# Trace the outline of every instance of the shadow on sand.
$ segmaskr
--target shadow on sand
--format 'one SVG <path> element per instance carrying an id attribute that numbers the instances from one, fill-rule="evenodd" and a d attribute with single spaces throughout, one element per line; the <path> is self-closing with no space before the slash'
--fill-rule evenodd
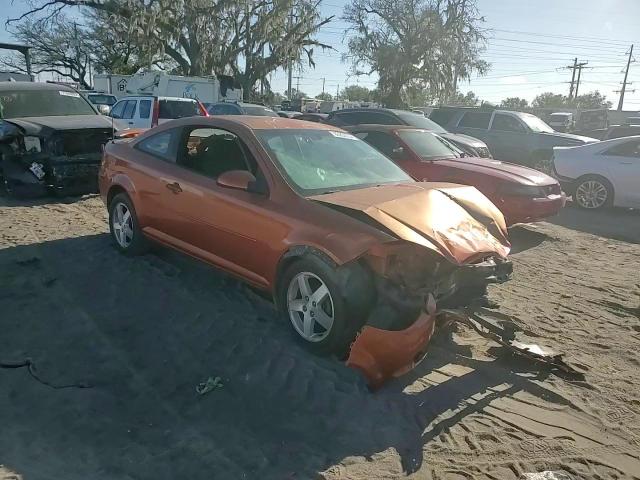
<path id="1" fill-rule="evenodd" d="M 0 461 L 29 479 L 45 478 L 83 479 L 137 479 L 214 478 L 307 479 L 353 455 L 368 458 L 391 447 L 399 453 L 404 471 L 413 473 L 430 460 L 423 455 L 423 446 L 470 414 L 478 411 L 497 398 L 524 391 L 553 402 L 554 395 L 502 360 L 486 362 L 470 359 L 468 348 L 441 338 L 433 343 L 429 355 L 417 369 L 372 395 L 356 372 L 331 359 L 314 357 L 297 345 L 286 322 L 277 317 L 272 305 L 230 278 L 181 255 L 166 250 L 133 259 L 116 254 L 107 235 L 95 235 L 0 250 L 0 310 L 2 314 L 1 361 L 32 357 L 40 376 L 57 383 L 89 382 L 93 388 L 53 390 L 33 380 L 24 369 L 0 370 Z M 465 373 L 408 394 L 404 389 L 435 369 L 452 364 L 466 367 Z M 195 385 L 210 376 L 221 376 L 224 386 L 204 396 L 196 395 Z M 511 386 L 498 392 L 491 389 L 506 383 Z M 479 394 L 487 394 L 481 400 L 470 400 Z"/>

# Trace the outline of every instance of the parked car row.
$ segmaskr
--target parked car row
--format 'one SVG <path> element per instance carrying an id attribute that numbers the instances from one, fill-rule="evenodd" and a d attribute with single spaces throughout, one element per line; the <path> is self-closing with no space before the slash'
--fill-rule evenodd
<path id="1" fill-rule="evenodd" d="M 390 109 L 351 109 L 286 118 L 262 105 L 240 102 L 213 103 L 206 109 L 197 100 L 143 95 L 125 96 L 111 107 L 111 119 L 100 115 L 86 97 L 59 85 L 13 83 L 0 89 L 5 118 L 0 125 L 0 146 L 3 183 L 11 193 L 31 190 L 62 192 L 94 190 L 97 183 L 109 213 L 109 227 L 115 247 L 128 256 L 144 253 L 152 241 L 174 248 L 224 270 L 272 296 L 281 313 L 302 343 L 313 351 L 345 358 L 349 365 L 362 371 L 373 386 L 406 371 L 422 358 L 436 326 L 439 310 L 486 304 L 487 286 L 510 279 L 508 226 L 551 216 L 564 206 L 565 197 L 557 180 L 532 168 L 493 159 L 484 143 L 444 129 L 421 114 Z M 634 184 L 630 178 L 637 164 L 628 160 L 639 157 L 639 138 L 554 149 L 555 175 L 584 208 L 634 202 L 638 195 L 620 193 Z M 587 153 L 607 159 L 607 169 L 599 170 L 582 160 Z M 489 129 L 504 114 L 493 112 Z"/>

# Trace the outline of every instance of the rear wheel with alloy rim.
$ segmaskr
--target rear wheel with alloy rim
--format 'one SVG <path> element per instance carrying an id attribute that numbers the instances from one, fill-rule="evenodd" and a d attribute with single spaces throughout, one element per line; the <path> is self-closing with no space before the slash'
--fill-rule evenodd
<path id="1" fill-rule="evenodd" d="M 589 209 L 593 210 L 602 208 L 611 204 L 613 194 L 613 190 L 610 183 L 604 178 L 596 176 L 588 176 L 582 178 L 577 181 L 575 190 L 574 199 L 578 206 L 585 209 Z"/>
<path id="2" fill-rule="evenodd" d="M 122 252 L 129 255 L 139 255 L 145 253 L 148 249 L 148 243 L 139 226 L 134 207 L 129 197 L 124 193 L 119 193 L 111 201 L 109 205 L 109 223 L 111 235 L 117 248 Z"/>

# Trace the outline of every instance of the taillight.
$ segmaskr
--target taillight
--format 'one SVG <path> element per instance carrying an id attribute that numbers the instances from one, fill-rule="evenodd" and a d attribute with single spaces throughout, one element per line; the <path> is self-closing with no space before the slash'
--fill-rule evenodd
<path id="1" fill-rule="evenodd" d="M 199 101 L 197 101 L 198 105 L 201 115 L 202 116 L 208 117 L 209 115 L 208 111 L 206 109 L 203 104 Z"/>
<path id="2" fill-rule="evenodd" d="M 154 102 L 153 112 L 152 119 L 151 127 L 157 126 L 158 125 L 159 117 L 159 100 L 156 98 Z"/>

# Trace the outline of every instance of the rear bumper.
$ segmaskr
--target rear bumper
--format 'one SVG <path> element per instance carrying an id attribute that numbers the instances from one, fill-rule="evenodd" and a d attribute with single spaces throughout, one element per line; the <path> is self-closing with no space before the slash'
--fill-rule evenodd
<path id="1" fill-rule="evenodd" d="M 564 192 L 558 194 L 553 194 L 543 198 L 511 197 L 503 197 L 500 208 L 504 215 L 508 226 L 511 226 L 518 223 L 526 223 L 540 221 L 548 217 L 556 215 L 566 205 L 566 196 Z"/>

